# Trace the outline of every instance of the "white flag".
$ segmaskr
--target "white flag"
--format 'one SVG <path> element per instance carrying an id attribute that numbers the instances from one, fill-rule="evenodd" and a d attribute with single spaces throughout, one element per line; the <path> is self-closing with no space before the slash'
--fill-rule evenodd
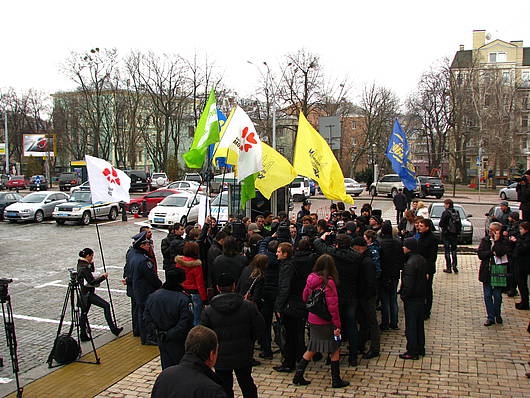
<path id="1" fill-rule="evenodd" d="M 130 197 L 129 192 L 131 180 L 123 171 L 115 168 L 105 160 L 87 155 L 85 157 L 92 200 L 92 203 L 103 202 L 130 202 Z"/>

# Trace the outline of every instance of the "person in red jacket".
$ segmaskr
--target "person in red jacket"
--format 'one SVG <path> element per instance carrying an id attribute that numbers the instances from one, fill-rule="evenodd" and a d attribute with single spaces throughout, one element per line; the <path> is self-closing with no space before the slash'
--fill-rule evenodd
<path id="1" fill-rule="evenodd" d="M 310 330 L 310 337 L 307 348 L 296 368 L 296 372 L 293 379 L 293 384 L 298 385 L 307 385 L 311 382 L 304 378 L 304 373 L 308 363 L 310 362 L 316 352 L 327 353 L 331 353 L 331 364 L 332 388 L 342 388 L 348 386 L 350 383 L 341 379 L 339 362 L 340 358 L 340 345 L 341 323 L 340 319 L 338 297 L 336 285 L 338 282 L 338 274 L 332 255 L 324 254 L 317 259 L 312 272 L 308 277 L 306 283 L 302 296 L 304 302 L 307 302 L 313 290 L 323 288 L 325 293 L 327 307 L 331 316 L 331 320 L 326 320 L 313 313 L 309 312 L 308 319 Z"/>
<path id="2" fill-rule="evenodd" d="M 207 296 L 202 268 L 202 263 L 199 258 L 199 244 L 193 241 L 188 241 L 184 244 L 183 251 L 183 256 L 178 255 L 175 258 L 176 267 L 184 270 L 186 278 L 182 285 L 185 291 L 190 294 L 193 302 L 194 326 L 198 325 L 200 321 L 203 303 L 207 301 Z"/>

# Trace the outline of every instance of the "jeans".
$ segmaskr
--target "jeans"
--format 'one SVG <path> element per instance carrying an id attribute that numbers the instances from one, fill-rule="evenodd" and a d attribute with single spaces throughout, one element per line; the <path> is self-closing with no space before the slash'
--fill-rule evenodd
<path id="1" fill-rule="evenodd" d="M 502 292 L 505 289 L 501 287 L 493 287 L 487 283 L 483 283 L 484 302 L 486 307 L 487 317 L 489 321 L 495 321 L 495 317 L 501 316 Z"/>
<path id="2" fill-rule="evenodd" d="M 103 309 L 106 321 L 111 330 L 117 329 L 112 318 L 110 307 L 109 303 L 94 293 L 89 293 L 87 301 L 83 303 L 85 308 L 82 308 L 80 319 L 80 332 L 82 336 L 87 336 L 88 313 L 92 304 Z"/>
<path id="3" fill-rule="evenodd" d="M 253 367 L 249 366 L 245 367 L 232 370 L 233 369 L 216 369 L 215 372 L 222 382 L 222 386 L 226 393 L 229 398 L 234 398 L 233 383 L 233 372 L 235 373 L 239 386 L 242 392 L 244 398 L 258 398 L 257 388 L 251 375 Z"/>
<path id="4" fill-rule="evenodd" d="M 457 268 L 457 251 L 458 235 L 454 234 L 442 233 L 442 239 L 444 247 L 444 253 L 446 264 L 446 269 L 451 270 L 451 268 Z"/>
<path id="5" fill-rule="evenodd" d="M 199 294 L 192 293 L 191 296 L 193 307 L 194 318 L 193 325 L 196 326 L 200 324 L 201 315 L 202 311 L 202 301 Z"/>
<path id="6" fill-rule="evenodd" d="M 423 300 L 419 299 L 408 299 L 404 301 L 405 323 L 405 334 L 407 341 L 407 353 L 414 355 L 423 355 L 425 351 L 424 314 L 425 309 Z"/>
<path id="7" fill-rule="evenodd" d="M 381 287 L 380 293 L 382 304 L 381 324 L 383 328 L 393 327 L 397 327 L 398 323 L 398 312 L 397 293 L 397 289 L 399 278 L 394 278 L 389 281 L 389 285 L 385 285 Z"/>
<path id="8" fill-rule="evenodd" d="M 339 309 L 341 317 L 341 322 L 343 334 L 348 340 L 349 360 L 356 360 L 359 349 L 359 335 L 357 323 L 358 299 L 350 298 L 340 302 Z"/>

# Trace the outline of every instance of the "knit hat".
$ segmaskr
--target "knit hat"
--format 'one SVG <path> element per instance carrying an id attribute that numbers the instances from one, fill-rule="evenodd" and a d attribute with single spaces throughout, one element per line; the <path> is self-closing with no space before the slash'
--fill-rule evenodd
<path id="1" fill-rule="evenodd" d="M 355 237 L 352 242 L 352 246 L 367 246 L 367 244 L 364 238 L 362 237 Z"/>
<path id="2" fill-rule="evenodd" d="M 371 218 L 369 219 L 374 219 L 377 223 L 377 224 L 381 225 L 382 224 L 382 220 L 379 216 L 375 215 L 373 215 L 369 217 Z"/>
<path id="3" fill-rule="evenodd" d="M 166 281 L 180 284 L 184 282 L 186 279 L 186 275 L 184 270 L 180 268 L 175 267 L 169 269 L 165 271 L 166 277 Z"/>
<path id="4" fill-rule="evenodd" d="M 416 239 L 412 237 L 408 237 L 410 238 L 405 239 L 403 245 L 405 247 L 412 251 L 413 251 L 417 250 L 418 247 L 418 243 Z"/>
<path id="5" fill-rule="evenodd" d="M 501 200 L 500 205 L 508 206 L 507 207 L 509 206 L 509 202 L 507 201 L 502 201 Z"/>
<path id="6" fill-rule="evenodd" d="M 235 282 L 235 280 L 233 276 L 229 273 L 221 273 L 217 281 L 217 285 L 221 287 L 225 287 L 233 285 Z"/>

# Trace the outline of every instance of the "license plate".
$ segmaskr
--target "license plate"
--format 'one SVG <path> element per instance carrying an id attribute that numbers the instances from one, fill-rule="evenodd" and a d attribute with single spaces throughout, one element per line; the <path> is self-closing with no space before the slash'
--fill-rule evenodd
<path id="1" fill-rule="evenodd" d="M 9 217 L 16 217 L 17 215 L 17 213 L 15 212 L 8 212 L 5 214 Z"/>
<path id="2" fill-rule="evenodd" d="M 163 218 L 154 218 L 154 223 L 164 223 L 165 221 L 165 219 Z"/>
<path id="3" fill-rule="evenodd" d="M 435 186 L 437 185 L 433 186 L 433 188 L 440 188 L 440 186 Z"/>
<path id="4" fill-rule="evenodd" d="M 61 217 L 66 217 L 70 214 L 66 213 L 60 213 L 56 216 Z"/>

